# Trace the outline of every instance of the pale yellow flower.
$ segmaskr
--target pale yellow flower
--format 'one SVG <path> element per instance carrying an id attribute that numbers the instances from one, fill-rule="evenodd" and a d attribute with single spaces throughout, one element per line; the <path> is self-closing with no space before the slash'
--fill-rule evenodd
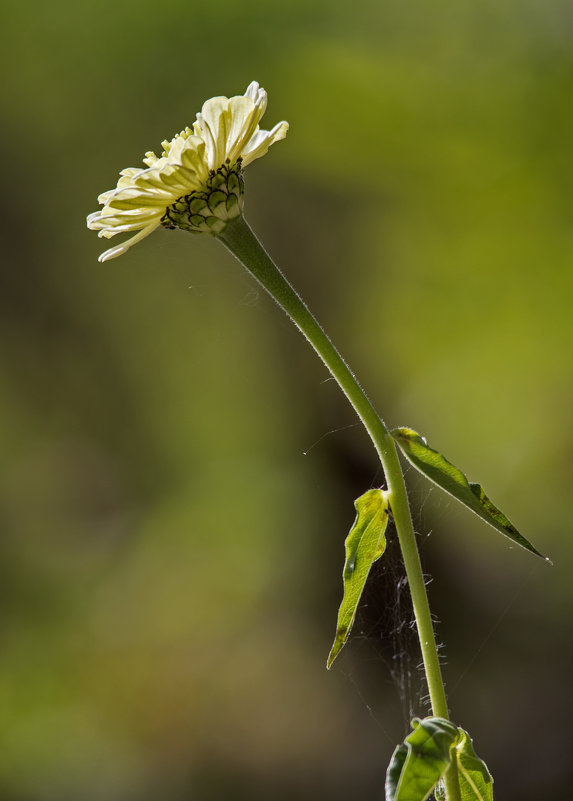
<path id="1" fill-rule="evenodd" d="M 201 188 L 208 178 L 208 171 L 205 154 L 205 144 L 188 128 L 169 142 L 162 142 L 164 149 L 161 158 L 149 151 L 143 160 L 148 168 L 128 168 L 121 171 L 117 187 L 100 195 L 97 200 L 104 205 L 102 209 L 89 215 L 86 222 L 90 229 L 99 231 L 99 236 L 109 238 L 121 233 L 137 231 L 135 235 L 121 244 L 104 252 L 98 259 L 102 262 L 116 257 L 124 253 L 134 244 L 147 236 L 160 225 L 167 208 L 179 198 Z"/>
<path id="2" fill-rule="evenodd" d="M 266 153 L 270 145 L 284 137 L 289 129 L 286 122 L 279 123 L 270 131 L 259 130 L 259 122 L 266 108 L 267 93 L 254 81 L 248 88 L 244 96 L 211 98 L 203 106 L 192 129 L 187 128 L 171 140 L 162 142 L 163 151 L 160 157 L 149 151 L 144 158 L 145 168 L 128 168 L 121 171 L 117 187 L 102 194 L 97 198 L 104 208 L 89 215 L 86 222 L 90 229 L 99 231 L 99 236 L 109 238 L 121 233 L 138 232 L 123 243 L 104 252 L 98 259 L 104 261 L 117 257 L 162 225 L 169 228 L 180 227 L 192 231 L 218 233 L 242 211 L 242 168 Z"/>
<path id="3" fill-rule="evenodd" d="M 259 130 L 259 122 L 266 110 L 267 95 L 257 82 L 252 82 L 247 89 L 245 95 L 230 98 L 224 97 L 215 97 L 205 102 L 194 126 L 194 133 L 204 139 L 209 169 L 215 170 L 229 160 L 231 166 L 241 157 L 243 167 L 265 154 L 271 144 L 284 138 L 288 130 L 288 122 L 279 122 L 271 131 Z"/>

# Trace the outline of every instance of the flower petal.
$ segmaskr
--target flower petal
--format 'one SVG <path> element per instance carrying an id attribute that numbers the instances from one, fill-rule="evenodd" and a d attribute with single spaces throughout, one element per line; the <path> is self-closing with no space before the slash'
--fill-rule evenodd
<path id="1" fill-rule="evenodd" d="M 260 106 L 255 105 L 249 98 L 239 97 L 235 97 L 230 99 L 230 110 L 232 115 L 233 123 L 229 135 L 227 143 L 227 156 L 232 164 L 240 157 L 247 148 L 249 142 L 257 130 L 259 121 L 261 119 L 264 109 Z"/>
<path id="2" fill-rule="evenodd" d="M 124 242 L 104 252 L 98 257 L 98 261 L 102 263 L 117 257 L 121 255 L 131 248 L 135 244 L 151 234 L 160 224 L 159 222 L 154 222 L 146 227 L 137 234 Z"/>
<path id="3" fill-rule="evenodd" d="M 284 121 L 279 123 L 270 131 L 266 131 L 258 130 L 251 139 L 246 148 L 242 153 L 243 161 L 243 166 L 246 166 L 266 153 L 268 149 L 274 142 L 282 140 L 286 135 L 289 129 L 288 123 Z"/>
<path id="4" fill-rule="evenodd" d="M 267 105 L 267 92 L 259 86 L 258 82 L 252 81 L 246 91 L 245 96 L 250 98 L 257 106 L 261 108 L 261 117 L 264 113 Z"/>
<path id="5" fill-rule="evenodd" d="M 257 82 L 252 82 L 244 95 L 230 98 L 222 97 L 213 98 L 205 103 L 194 127 L 195 134 L 200 136 L 205 140 L 209 169 L 218 169 L 228 159 L 232 164 L 240 157 L 244 158 L 245 165 L 264 154 L 270 145 L 285 136 L 288 129 L 287 123 L 279 123 L 271 132 L 259 131 L 258 124 L 266 108 L 267 102 L 267 95 Z"/>
<path id="6" fill-rule="evenodd" d="M 226 156 L 227 129 L 229 120 L 229 100 L 225 97 L 216 97 L 204 102 L 201 113 L 197 114 L 197 121 L 200 134 L 205 142 L 208 165 L 210 169 L 214 169 L 224 163 Z"/>

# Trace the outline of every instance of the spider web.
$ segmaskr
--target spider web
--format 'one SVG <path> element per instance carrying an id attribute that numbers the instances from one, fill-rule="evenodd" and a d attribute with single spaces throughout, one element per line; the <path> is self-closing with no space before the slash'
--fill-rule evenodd
<path id="1" fill-rule="evenodd" d="M 394 525 L 390 522 L 387 532 L 387 548 L 382 558 L 373 565 L 357 614 L 347 647 L 355 652 L 354 665 L 366 658 L 375 663 L 379 673 L 380 662 L 384 666 L 387 678 L 399 700 L 404 728 L 409 730 L 412 717 L 431 714 L 431 709 L 409 588 Z M 526 592 L 539 566 L 535 563 L 507 594 L 507 598 L 482 638 L 458 667 L 457 674 L 448 678 L 448 697 L 458 694 L 464 681 L 490 644 L 496 632 L 512 609 Z M 422 565 L 424 570 L 424 551 L 432 532 L 426 520 L 425 507 L 431 495 L 435 501 L 436 495 L 433 487 L 419 488 L 410 486 L 409 493 Z M 435 523 L 447 515 L 452 502 L 438 493 L 438 504 L 432 503 L 431 519 Z M 348 660 L 344 665 L 346 675 L 365 702 L 369 712 L 385 732 L 381 717 L 375 713 L 364 697 Z M 445 665 L 444 647 L 439 638 L 439 620 L 433 613 L 432 617 L 440 664 Z M 424 571 L 426 585 L 431 584 L 432 578 Z"/>
<path id="2" fill-rule="evenodd" d="M 383 722 L 387 714 L 377 714 L 368 702 L 369 690 L 364 688 L 365 683 L 359 675 L 367 661 L 367 669 L 376 671 L 376 683 L 380 682 L 381 664 L 386 677 L 387 693 L 393 694 L 399 706 L 404 731 L 409 730 L 412 717 L 429 714 L 429 703 L 410 592 L 394 524 L 390 521 L 387 532 L 387 546 L 384 555 L 373 566 L 357 612 L 356 620 L 345 649 L 353 656 L 344 660 L 342 667 L 348 679 L 353 685 L 373 718 L 394 744 L 396 736 L 388 734 Z M 432 489 L 425 489 L 421 504 L 414 494 L 413 507 L 418 509 L 416 521 L 420 519 L 425 502 Z"/>

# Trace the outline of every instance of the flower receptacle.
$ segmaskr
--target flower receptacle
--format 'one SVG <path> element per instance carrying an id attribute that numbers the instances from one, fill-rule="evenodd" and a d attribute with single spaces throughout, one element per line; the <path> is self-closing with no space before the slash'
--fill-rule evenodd
<path id="1" fill-rule="evenodd" d="M 216 170 L 211 171 L 205 189 L 196 191 L 180 198 L 168 208 L 160 221 L 163 226 L 170 229 L 179 228 L 194 233 L 209 233 L 215 235 L 221 233 L 230 221 L 234 220 L 242 214 L 244 185 L 240 158 L 232 165 L 227 162 Z"/>

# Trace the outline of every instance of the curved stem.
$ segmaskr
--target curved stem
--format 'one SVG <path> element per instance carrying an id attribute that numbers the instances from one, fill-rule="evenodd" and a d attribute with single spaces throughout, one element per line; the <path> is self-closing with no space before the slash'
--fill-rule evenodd
<path id="1" fill-rule="evenodd" d="M 403 475 L 393 439 L 354 375 L 308 308 L 268 255 L 244 219 L 240 217 L 228 225 L 217 237 L 268 292 L 293 321 L 311 344 L 347 397 L 371 438 L 382 464 L 388 486 L 390 502 L 411 594 L 433 714 L 448 719 L 448 709 L 419 554 L 416 542 Z M 448 787 L 451 782 L 446 774 L 446 786 L 448 801 L 459 801 L 459 785 Z"/>

